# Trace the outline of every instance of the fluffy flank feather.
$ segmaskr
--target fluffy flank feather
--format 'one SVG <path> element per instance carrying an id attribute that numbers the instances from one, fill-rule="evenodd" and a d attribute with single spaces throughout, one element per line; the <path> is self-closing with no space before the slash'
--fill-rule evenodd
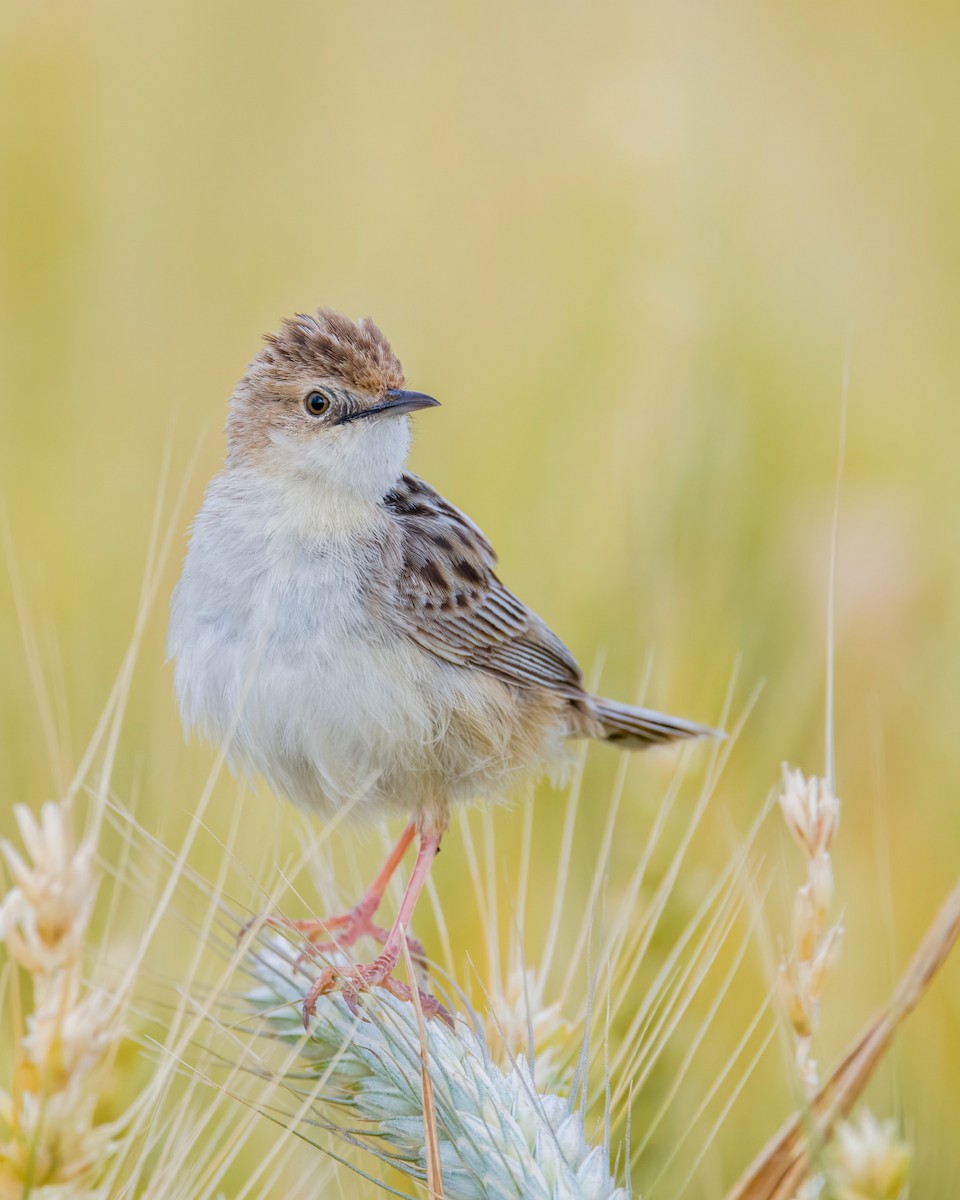
<path id="1" fill-rule="evenodd" d="M 604 740 L 616 743 L 626 748 L 641 749 L 651 745 L 698 737 L 724 737 L 723 732 L 683 719 L 670 716 L 650 709 L 635 707 L 596 696 L 593 700 L 594 711 L 602 726 Z"/>

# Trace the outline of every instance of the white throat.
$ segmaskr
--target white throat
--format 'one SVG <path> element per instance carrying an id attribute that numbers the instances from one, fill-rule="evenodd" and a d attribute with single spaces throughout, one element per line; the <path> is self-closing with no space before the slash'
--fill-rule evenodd
<path id="1" fill-rule="evenodd" d="M 368 527 L 385 494 L 396 484 L 404 469 L 411 441 L 409 420 L 406 416 L 361 418 L 309 441 L 280 432 L 273 435 L 266 472 L 255 471 L 259 478 L 258 492 L 262 487 L 275 520 L 282 525 L 347 534 Z"/>
<path id="2" fill-rule="evenodd" d="M 411 436 L 409 419 L 405 416 L 377 416 L 361 419 L 335 428 L 314 439 L 299 439 L 280 432 L 273 437 L 272 465 L 279 468 L 282 473 L 302 477 L 320 491 L 328 494 L 343 493 L 368 502 L 379 502 L 402 474 L 410 448 Z"/>

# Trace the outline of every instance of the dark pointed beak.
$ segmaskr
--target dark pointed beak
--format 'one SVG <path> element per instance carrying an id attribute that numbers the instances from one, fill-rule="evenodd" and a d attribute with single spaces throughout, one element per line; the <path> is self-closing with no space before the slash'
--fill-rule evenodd
<path id="1" fill-rule="evenodd" d="M 425 394 L 419 392 L 396 389 L 391 389 L 386 392 L 384 401 L 380 404 L 351 413 L 345 420 L 349 421 L 381 414 L 402 415 L 426 408 L 439 406 L 439 401 Z"/>
<path id="2" fill-rule="evenodd" d="M 377 412 L 389 411 L 398 415 L 412 412 L 422 409 L 439 406 L 439 401 L 428 395 L 419 392 L 394 389 L 386 391 L 386 399 L 384 403 L 372 411 Z"/>

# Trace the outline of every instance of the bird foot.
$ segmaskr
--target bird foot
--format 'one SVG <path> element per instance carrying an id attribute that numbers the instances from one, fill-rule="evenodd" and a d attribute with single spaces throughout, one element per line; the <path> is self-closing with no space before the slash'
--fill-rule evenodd
<path id="1" fill-rule="evenodd" d="M 374 987 L 382 987 L 399 1000 L 413 1003 L 414 991 L 410 985 L 395 978 L 393 972 L 396 962 L 390 955 L 382 955 L 369 964 L 358 964 L 346 968 L 327 966 L 314 982 L 303 1001 L 303 1020 L 305 1029 L 309 1030 L 310 1019 L 315 1015 L 319 997 L 339 990 L 351 1012 L 360 1017 L 359 996 Z M 453 1029 L 453 1018 L 447 1009 L 433 996 L 418 988 L 417 993 L 424 1018 L 438 1017 Z"/>
<path id="2" fill-rule="evenodd" d="M 360 937 L 369 936 L 384 946 L 389 935 L 385 928 L 374 923 L 369 915 L 360 906 L 345 913 L 322 920 L 304 919 L 293 921 L 291 926 L 304 936 L 309 945 L 301 956 L 301 962 L 319 954 L 350 948 Z M 412 959 L 417 966 L 425 969 L 427 964 L 425 949 L 420 941 L 407 933 L 406 940 Z"/>
<path id="3" fill-rule="evenodd" d="M 301 934 L 308 944 L 297 960 L 298 967 L 320 954 L 348 949 L 362 936 L 369 936 L 381 944 L 385 944 L 389 935 L 385 928 L 374 923 L 369 913 L 365 912 L 361 904 L 349 911 L 322 919 L 311 918 L 291 919 L 280 916 L 257 917 L 247 922 L 240 931 L 241 939 L 255 925 L 260 924 L 273 928 L 291 930 Z M 424 945 L 417 938 L 406 934 L 406 942 L 415 966 L 426 971 L 427 961 Z"/>

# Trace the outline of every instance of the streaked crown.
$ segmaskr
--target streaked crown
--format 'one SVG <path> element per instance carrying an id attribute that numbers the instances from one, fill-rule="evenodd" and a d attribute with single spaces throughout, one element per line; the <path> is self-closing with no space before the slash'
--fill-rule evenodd
<path id="1" fill-rule="evenodd" d="M 295 371 L 306 369 L 317 376 L 339 380 L 352 390 L 377 395 L 403 387 L 404 377 L 401 363 L 380 328 L 367 316 L 357 322 L 329 308 L 321 307 L 313 315 L 300 314 L 284 320 L 280 331 L 265 336 L 266 345 L 258 357 L 267 366 Z"/>

